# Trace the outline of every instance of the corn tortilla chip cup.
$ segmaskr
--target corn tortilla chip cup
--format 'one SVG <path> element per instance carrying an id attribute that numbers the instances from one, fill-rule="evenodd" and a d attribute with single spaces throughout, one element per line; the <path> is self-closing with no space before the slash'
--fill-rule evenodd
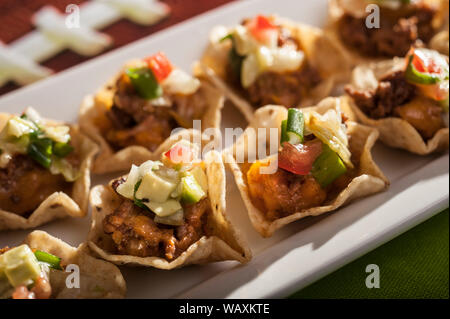
<path id="1" fill-rule="evenodd" d="M 351 8 L 352 11 L 359 16 L 364 16 L 369 13 L 373 13 L 372 9 L 366 12 L 366 7 L 371 4 L 362 0 L 328 0 L 328 22 L 325 28 L 325 33 L 338 48 L 341 54 L 345 56 L 347 61 L 354 67 L 358 65 L 386 59 L 382 57 L 369 57 L 362 55 L 354 49 L 344 44 L 342 41 L 338 31 L 340 27 L 339 23 L 341 19 L 346 12 L 346 8 Z M 447 53 L 448 51 L 448 31 L 447 32 L 447 38 L 445 38 L 445 32 L 448 28 L 448 23 L 446 28 L 445 23 L 448 19 L 448 0 L 425 0 L 425 1 L 438 6 L 439 10 L 432 23 L 437 32 L 430 41 L 429 47 L 445 54 L 445 47 L 447 47 Z"/>
<path id="2" fill-rule="evenodd" d="M 43 231 L 34 231 L 27 236 L 24 242 L 32 249 L 40 250 L 54 255 L 60 258 L 63 265 L 78 265 L 80 272 L 80 283 L 79 288 L 69 288 L 66 283 L 67 277 L 71 275 L 71 272 L 57 271 L 52 271 L 49 277 L 52 290 L 52 298 L 63 299 L 85 299 L 114 298 L 124 298 L 126 293 L 126 284 L 119 269 L 114 265 L 105 261 L 95 258 L 87 254 L 85 243 L 76 248 L 71 246 L 59 239 L 54 237 Z"/>
<path id="3" fill-rule="evenodd" d="M 37 227 L 56 219 L 67 217 L 82 217 L 86 216 L 88 209 L 88 201 L 91 181 L 90 180 L 90 169 L 94 155 L 98 152 L 98 147 L 88 137 L 81 133 L 80 129 L 76 126 L 71 126 L 70 132 L 72 145 L 78 153 L 80 157 L 80 176 L 73 184 L 71 194 L 67 194 L 63 192 L 55 192 L 45 199 L 34 211 L 28 218 L 23 217 L 14 213 L 5 211 L 0 208 L 0 230 L 28 229 Z M 11 115 L 0 112 L 0 129 L 1 131 Z M 47 121 L 50 125 L 56 122 Z"/>
<path id="4" fill-rule="evenodd" d="M 139 165 L 145 161 L 152 158 L 166 147 L 162 144 L 153 152 L 142 146 L 131 146 L 115 151 L 102 134 L 99 126 L 99 122 L 107 120 L 105 114 L 112 106 L 115 91 L 114 86 L 120 74 L 114 77 L 94 95 L 89 95 L 85 97 L 82 103 L 79 114 L 79 123 L 81 130 L 98 144 L 100 149 L 94 161 L 92 172 L 96 174 L 103 174 L 126 170 L 133 164 Z M 219 128 L 221 120 L 221 110 L 224 104 L 224 98 L 221 92 L 206 81 L 201 81 L 201 85 L 198 91 L 193 94 L 201 95 L 201 98 L 207 101 L 208 106 L 201 119 L 202 130 L 209 128 Z M 133 60 L 127 63 L 124 69 L 141 63 Z"/>
<path id="5" fill-rule="evenodd" d="M 342 100 L 347 110 L 351 110 L 351 117 L 355 117 L 357 121 L 363 124 L 377 129 L 380 134 L 380 140 L 385 144 L 391 147 L 396 148 L 404 149 L 412 153 L 423 155 L 446 150 L 449 146 L 449 128 L 445 127 L 438 130 L 433 137 L 425 141 L 418 131 L 409 123 L 403 119 L 395 117 L 390 117 L 379 119 L 373 119 L 368 117 L 365 113 L 360 110 L 351 97 L 347 96 Z M 373 89 L 378 86 L 378 79 L 387 73 L 404 67 L 404 59 L 398 58 L 391 60 L 386 60 L 374 63 L 358 66 L 353 72 L 351 85 L 358 90 Z M 426 102 L 416 97 L 410 103 L 419 103 Z"/>
<path id="6" fill-rule="evenodd" d="M 351 72 L 351 65 L 341 51 L 321 29 L 307 25 L 294 22 L 284 18 L 275 17 L 284 28 L 288 29 L 299 44 L 301 49 L 305 54 L 306 60 L 311 66 L 317 70 L 322 79 L 320 83 L 310 90 L 307 95 L 303 97 L 300 103 L 297 107 L 302 107 L 312 105 L 327 97 L 337 84 L 348 80 Z M 198 77 L 207 79 L 218 88 L 223 91 L 226 96 L 240 111 L 249 122 L 251 122 L 254 114 L 255 106 L 227 82 L 226 77 L 229 51 L 231 50 L 231 43 L 223 42 L 218 42 L 217 39 L 211 39 L 200 61 L 195 64 L 194 72 Z"/>
<path id="7" fill-rule="evenodd" d="M 352 122 L 347 120 L 347 134 L 349 138 L 349 148 L 352 154 L 351 159 L 356 168 L 357 172 L 346 188 L 325 202 L 322 206 L 301 210 L 285 217 L 274 220 L 268 219 L 266 215 L 267 211 L 262 211 L 255 206 L 252 200 L 247 182 L 245 165 L 236 163 L 236 154 L 243 151 L 248 157 L 249 140 L 254 139 L 247 134 L 251 130 L 246 130 L 233 147 L 223 153 L 229 166 L 234 175 L 235 180 L 248 211 L 248 214 L 254 228 L 264 237 L 270 237 L 277 230 L 288 224 L 308 216 L 316 216 L 333 211 L 355 199 L 379 192 L 387 188 L 390 183 L 372 159 L 371 150 L 378 137 L 378 133 L 375 129 Z M 287 111 L 284 107 L 276 106 L 266 106 L 256 111 L 254 119 L 249 128 L 280 128 L 282 120 L 286 119 Z M 305 108 L 303 112 L 314 111 L 323 114 L 328 110 L 336 108 L 341 102 L 339 98 L 326 98 L 315 107 Z"/>
<path id="8" fill-rule="evenodd" d="M 240 235 L 227 218 L 226 213 L 225 190 L 226 186 L 224 165 L 220 153 L 212 151 L 205 155 L 206 174 L 208 183 L 208 195 L 211 207 L 207 220 L 208 236 L 203 236 L 179 256 L 171 261 L 158 257 L 139 257 L 128 255 L 119 255 L 114 253 L 114 244 L 110 236 L 104 233 L 103 226 L 103 219 L 114 211 L 121 203 L 121 197 L 112 189 L 111 185 L 94 187 L 91 192 L 90 199 L 93 208 L 92 223 L 88 238 L 88 245 L 94 253 L 102 258 L 118 265 L 125 264 L 152 267 L 169 270 L 192 264 L 202 264 L 219 261 L 234 260 L 245 263 L 251 259 L 251 252 Z M 169 147 L 177 142 L 173 140 L 165 146 Z"/>

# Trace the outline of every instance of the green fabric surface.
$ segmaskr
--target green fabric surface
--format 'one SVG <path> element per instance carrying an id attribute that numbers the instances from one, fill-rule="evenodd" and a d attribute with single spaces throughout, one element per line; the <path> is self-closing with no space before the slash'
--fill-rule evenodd
<path id="1" fill-rule="evenodd" d="M 299 299 L 322 298 L 449 298 L 449 209 L 442 212 L 389 242 L 329 275 L 289 297 Z M 371 275 L 365 271 L 368 264 L 375 264 L 379 266 L 380 274 L 380 288 L 367 289 L 366 284 L 366 277 Z"/>

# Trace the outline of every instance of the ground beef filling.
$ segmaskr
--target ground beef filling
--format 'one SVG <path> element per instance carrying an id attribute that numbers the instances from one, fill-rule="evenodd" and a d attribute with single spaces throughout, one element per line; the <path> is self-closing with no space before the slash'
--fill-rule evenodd
<path id="1" fill-rule="evenodd" d="M 48 169 L 42 167 L 26 155 L 15 155 L 9 162 L 5 168 L 0 168 L 0 209 L 14 213 L 24 217 L 28 217 L 47 197 L 56 192 L 64 192 L 70 195 L 72 188 L 72 183 L 67 183 L 62 175 L 52 175 Z"/>
<path id="2" fill-rule="evenodd" d="M 301 70 L 286 73 L 268 72 L 261 74 L 251 86 L 246 91 L 249 99 L 253 105 L 262 106 L 270 104 L 283 105 L 287 107 L 294 107 L 300 104 L 302 99 L 308 94 L 308 91 L 315 87 L 322 80 L 316 69 L 306 64 Z"/>
<path id="3" fill-rule="evenodd" d="M 115 211 L 104 219 L 103 224 L 105 233 L 111 235 L 116 247 L 118 253 L 124 255 L 130 255 L 140 257 L 159 257 L 171 260 L 175 259 L 203 236 L 208 235 L 206 228 L 206 222 L 207 216 L 210 210 L 210 204 L 208 199 L 204 199 L 193 205 L 184 206 L 184 215 L 185 223 L 181 226 L 170 226 L 158 224 L 153 221 L 154 215 L 150 212 L 136 206 L 131 200 L 125 199 Z"/>
<path id="4" fill-rule="evenodd" d="M 435 101 L 425 98 L 417 93 L 416 87 L 405 80 L 405 75 L 403 71 L 395 71 L 381 78 L 376 90 L 357 90 L 348 85 L 345 90 L 353 99 L 356 105 L 370 118 L 377 119 L 395 116 L 404 119 L 419 131 L 423 138 L 428 139 L 432 137 L 439 129 L 443 127 L 442 115 L 442 107 L 438 105 Z"/>
<path id="5" fill-rule="evenodd" d="M 339 23 L 338 32 L 343 42 L 347 45 L 354 48 L 364 55 L 371 56 L 385 56 L 389 57 L 406 55 L 412 45 L 419 45 L 422 43 L 428 43 L 435 32 L 431 22 L 437 13 L 437 10 L 423 3 L 418 4 L 405 6 L 403 9 L 395 10 L 381 8 L 380 13 L 380 28 L 367 28 L 366 23 L 366 18 L 356 18 L 348 14 L 344 14 Z"/>
<path id="6" fill-rule="evenodd" d="M 107 111 L 106 116 L 111 125 L 104 135 L 108 142 L 116 149 L 121 149 L 130 146 L 136 145 L 143 146 L 152 151 L 154 151 L 163 141 L 169 137 L 171 132 L 175 128 L 180 127 L 191 128 L 193 119 L 201 119 L 207 107 L 207 103 L 203 95 L 202 89 L 192 95 L 166 94 L 162 97 L 164 101 L 163 105 L 154 105 L 152 100 L 145 100 L 138 96 L 129 80 L 127 76 L 123 75 L 116 81 L 116 91 L 113 99 L 114 103 L 112 107 Z"/>
<path id="7" fill-rule="evenodd" d="M 253 106 L 260 107 L 270 104 L 283 105 L 287 107 L 293 107 L 299 105 L 302 99 L 307 95 L 308 91 L 315 87 L 322 80 L 317 70 L 313 67 L 305 63 L 300 70 L 285 73 L 269 72 L 262 73 L 250 87 L 246 89 L 242 88 L 240 71 L 244 57 L 238 56 L 236 52 L 232 59 L 240 59 L 240 62 L 230 60 L 227 66 L 227 80 L 235 89 L 239 91 L 251 101 Z M 277 47 L 291 46 L 301 50 L 300 45 L 296 38 L 294 38 L 288 29 L 279 26 Z M 246 24 L 249 20 L 243 20 L 242 25 Z"/>

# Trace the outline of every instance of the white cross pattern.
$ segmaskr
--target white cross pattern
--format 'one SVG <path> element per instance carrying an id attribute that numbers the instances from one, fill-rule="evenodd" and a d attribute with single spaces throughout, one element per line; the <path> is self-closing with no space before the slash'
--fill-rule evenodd
<path id="1" fill-rule="evenodd" d="M 11 80 L 21 85 L 25 85 L 46 77 L 53 73 L 50 69 L 40 66 L 39 63 L 49 59 L 65 49 L 70 49 L 81 55 L 88 56 L 96 55 L 112 45 L 112 39 L 107 35 L 97 31 L 125 17 L 135 23 L 143 25 L 150 25 L 158 22 L 170 13 L 170 9 L 167 5 L 156 0 L 94 0 L 79 5 L 80 26 L 73 28 L 66 27 L 66 17 L 51 6 L 45 6 L 33 16 L 33 23 L 37 29 L 6 46 L 0 43 L 0 86 Z"/>

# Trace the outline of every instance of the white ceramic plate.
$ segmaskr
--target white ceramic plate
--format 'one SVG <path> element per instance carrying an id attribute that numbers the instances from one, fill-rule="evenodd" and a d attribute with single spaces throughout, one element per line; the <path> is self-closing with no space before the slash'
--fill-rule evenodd
<path id="1" fill-rule="evenodd" d="M 376 145 L 373 157 L 391 181 L 391 186 L 386 192 L 360 200 L 334 213 L 317 218 L 309 218 L 291 225 L 277 232 L 272 238 L 263 239 L 252 228 L 242 201 L 231 174 L 227 175 L 227 211 L 234 223 L 245 233 L 254 254 L 253 260 L 243 267 L 234 262 L 224 262 L 169 271 L 139 268 L 121 268 L 127 282 L 129 298 L 167 298 L 178 297 L 201 298 L 255 298 L 284 297 L 339 268 L 423 221 L 448 206 L 449 155 L 421 157 Z M 323 26 L 326 16 L 326 0 L 303 1 L 289 0 L 246 0 L 225 6 L 71 69 L 45 80 L 2 97 L 0 103 L 0 112 L 20 112 L 28 105 L 34 106 L 43 116 L 69 121 L 76 121 L 79 104 L 84 96 L 95 91 L 130 58 L 147 56 L 157 51 L 165 51 L 174 63 L 187 70 L 200 55 L 206 43 L 209 31 L 216 24 L 233 25 L 245 17 L 261 13 L 269 14 L 274 13 L 317 26 Z M 90 223 L 90 216 L 83 219 L 68 219 L 55 222 L 40 228 L 74 245 L 80 244 L 86 237 Z M 223 115 L 223 127 L 234 127 L 246 125 L 239 113 L 232 108 L 225 108 Z M 17 244 L 26 236 L 27 231 L 0 233 L 0 246 Z M 104 179 L 93 178 L 94 185 L 109 179 Z"/>

